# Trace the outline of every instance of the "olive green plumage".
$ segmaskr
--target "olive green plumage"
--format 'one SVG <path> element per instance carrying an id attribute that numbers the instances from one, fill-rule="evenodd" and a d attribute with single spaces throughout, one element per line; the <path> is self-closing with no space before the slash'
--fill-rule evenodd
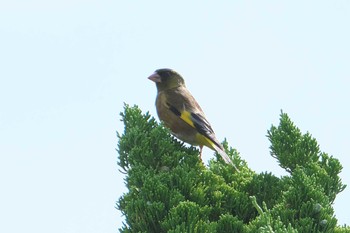
<path id="1" fill-rule="evenodd" d="M 220 143 L 216 138 L 213 130 L 206 118 L 203 111 L 195 99 L 187 89 L 183 78 L 176 72 L 170 69 L 158 69 L 148 78 L 155 82 L 157 88 L 156 107 L 158 116 L 176 137 L 192 145 L 199 145 L 201 150 L 204 145 L 218 152 L 222 157 L 226 163 L 233 164 L 228 155 L 224 151 L 224 149 Z"/>

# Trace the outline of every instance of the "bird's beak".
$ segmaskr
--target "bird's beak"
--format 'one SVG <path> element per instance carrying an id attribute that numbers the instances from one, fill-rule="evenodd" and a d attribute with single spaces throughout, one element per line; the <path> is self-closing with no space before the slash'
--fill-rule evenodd
<path id="1" fill-rule="evenodd" d="M 147 78 L 154 82 L 156 83 L 160 83 L 161 82 L 161 78 L 156 72 L 154 73 L 150 76 Z"/>

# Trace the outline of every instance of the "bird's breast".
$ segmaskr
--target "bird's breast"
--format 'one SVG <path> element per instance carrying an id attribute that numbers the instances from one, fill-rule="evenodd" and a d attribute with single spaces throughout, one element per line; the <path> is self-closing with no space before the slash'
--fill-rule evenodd
<path id="1" fill-rule="evenodd" d="M 198 143 L 196 139 L 196 135 L 197 133 L 196 129 L 192 127 L 184 121 L 177 115 L 172 111 L 170 110 L 168 105 L 167 103 L 167 99 L 165 94 L 159 93 L 157 96 L 156 103 L 156 107 L 158 116 L 161 121 L 163 121 L 164 125 L 169 128 L 174 135 L 181 140 L 191 144 L 194 145 L 198 145 Z"/>

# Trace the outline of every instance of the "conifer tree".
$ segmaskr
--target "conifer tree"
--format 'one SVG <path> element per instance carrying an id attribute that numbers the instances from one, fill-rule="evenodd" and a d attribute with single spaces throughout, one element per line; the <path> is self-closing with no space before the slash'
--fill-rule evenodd
<path id="1" fill-rule="evenodd" d="M 236 150 L 228 147 L 228 142 L 223 143 L 228 154 L 241 171 L 238 173 L 218 156 L 210 161 L 208 167 L 204 166 L 199 158 L 197 148 L 186 145 L 172 136 L 169 131 L 160 124 L 148 113 L 143 114 L 139 108 L 126 105 L 121 115 L 124 126 L 124 132 L 118 135 L 118 165 L 126 174 L 125 183 L 128 190 L 117 202 L 117 207 L 125 217 L 124 225 L 119 231 L 125 233 L 134 232 L 161 233 L 165 232 L 178 233 L 191 232 L 195 233 L 210 232 L 216 233 L 239 232 L 350 232 L 350 227 L 338 226 L 332 205 L 338 193 L 346 188 L 339 177 L 342 167 L 337 159 L 321 151 L 317 142 L 309 133 L 304 134 L 295 126 L 286 113 L 281 113 L 279 126 L 271 126 L 267 136 L 271 143 L 271 154 L 287 172 L 286 176 L 278 177 L 267 171 L 259 174 L 251 170 Z"/>

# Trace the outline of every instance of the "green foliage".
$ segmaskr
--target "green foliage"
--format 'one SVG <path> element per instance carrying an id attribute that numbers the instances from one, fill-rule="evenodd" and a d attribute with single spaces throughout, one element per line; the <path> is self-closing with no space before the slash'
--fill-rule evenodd
<path id="1" fill-rule="evenodd" d="M 125 180 L 128 192 L 121 197 L 117 204 L 118 209 L 125 215 L 125 223 L 119 232 L 153 232 L 157 233 L 168 232 L 176 233 L 191 232 L 292 232 L 349 232 L 349 228 L 337 226 L 332 204 L 337 194 L 345 188 L 339 177 L 342 168 L 338 160 L 320 151 L 319 146 L 314 138 L 308 133 L 302 134 L 285 113 L 281 113 L 280 126 L 272 126 L 268 133 L 268 137 L 271 143 L 271 154 L 289 174 L 279 178 L 268 172 L 258 174 L 249 169 L 246 162 L 242 160 L 238 152 L 230 147 L 224 142 L 225 149 L 240 171 L 239 173 L 231 166 L 224 163 L 221 159 L 211 160 L 208 167 L 204 166 L 198 157 L 199 151 L 194 147 L 187 147 L 172 136 L 167 129 L 160 125 L 147 113 L 143 115 L 139 108 L 126 105 L 124 111 L 121 115 L 125 126 L 123 134 L 118 134 L 119 141 L 118 146 L 119 159 L 118 164 L 127 174 Z"/>

